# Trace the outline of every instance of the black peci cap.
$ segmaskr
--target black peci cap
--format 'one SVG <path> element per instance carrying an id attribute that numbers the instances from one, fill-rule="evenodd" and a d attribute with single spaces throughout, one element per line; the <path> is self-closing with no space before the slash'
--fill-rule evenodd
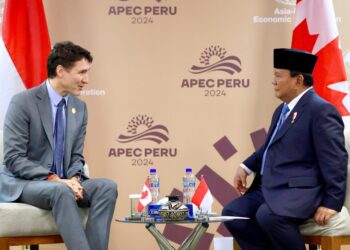
<path id="1" fill-rule="evenodd" d="M 312 74 L 315 65 L 318 57 L 312 54 L 301 50 L 282 48 L 277 48 L 279 49 L 274 49 L 274 68 L 280 69 L 284 69 L 301 72 L 302 73 L 307 73 Z"/>

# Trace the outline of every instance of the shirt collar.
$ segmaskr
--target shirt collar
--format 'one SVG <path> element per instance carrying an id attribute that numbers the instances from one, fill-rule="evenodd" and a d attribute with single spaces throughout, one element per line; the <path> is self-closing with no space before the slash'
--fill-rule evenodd
<path id="1" fill-rule="evenodd" d="M 56 107 L 61 100 L 63 98 L 65 99 L 66 103 L 68 103 L 68 95 L 63 97 L 55 90 L 51 85 L 49 79 L 47 79 L 46 84 L 48 92 L 49 97 L 52 104 Z"/>
<path id="2" fill-rule="evenodd" d="M 303 95 L 311 89 L 314 87 L 309 87 L 292 100 L 289 104 L 287 104 L 290 111 L 293 110 L 293 109 L 296 105 Z"/>

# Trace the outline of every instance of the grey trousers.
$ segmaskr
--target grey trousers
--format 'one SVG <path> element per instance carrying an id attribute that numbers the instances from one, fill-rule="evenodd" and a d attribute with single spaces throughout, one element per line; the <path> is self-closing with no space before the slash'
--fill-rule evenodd
<path id="1" fill-rule="evenodd" d="M 115 182 L 105 179 L 89 179 L 82 182 L 84 199 L 78 202 L 75 200 L 73 192 L 70 187 L 63 183 L 46 181 L 31 181 L 25 187 L 18 201 L 19 202 L 30 204 L 37 207 L 48 210 L 52 210 L 53 217 L 66 246 L 70 250 L 108 250 L 110 227 L 117 197 L 117 186 Z M 89 214 L 85 230 L 80 219 L 78 207 L 89 207 Z"/>

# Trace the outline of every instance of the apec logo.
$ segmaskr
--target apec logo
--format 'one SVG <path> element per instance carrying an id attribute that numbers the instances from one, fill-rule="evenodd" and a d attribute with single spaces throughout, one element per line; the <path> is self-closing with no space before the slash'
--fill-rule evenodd
<path id="1" fill-rule="evenodd" d="M 127 132 L 131 135 L 126 135 L 120 134 L 117 141 L 122 143 L 126 143 L 134 141 L 143 141 L 141 140 L 149 141 L 153 141 L 160 144 L 169 140 L 168 134 L 168 130 L 165 126 L 161 125 L 153 125 L 153 121 L 154 122 L 152 118 L 146 115 L 139 115 L 132 118 L 127 127 Z"/>
<path id="2" fill-rule="evenodd" d="M 189 71 L 193 75 L 204 75 L 200 78 L 187 78 L 183 79 L 181 84 L 181 88 L 186 89 L 191 89 L 195 88 L 204 90 L 204 96 L 215 96 L 220 97 L 226 96 L 226 90 L 235 88 L 236 89 L 244 89 L 250 87 L 250 79 L 246 78 L 211 78 L 205 77 L 215 72 L 219 74 L 226 75 L 234 75 L 238 74 L 242 72 L 242 63 L 241 59 L 237 56 L 232 54 L 228 54 L 225 48 L 217 45 L 217 46 L 212 45 L 202 51 L 199 60 L 199 64 L 193 64 Z"/>
<path id="3" fill-rule="evenodd" d="M 296 0 L 275 0 L 276 2 L 287 5 L 295 6 L 296 4 Z"/>
<path id="4" fill-rule="evenodd" d="M 122 133 L 117 137 L 115 141 L 122 144 L 129 144 L 134 145 L 141 141 L 148 143 L 155 144 L 161 144 L 169 142 L 169 132 L 166 126 L 159 124 L 154 124 L 154 120 L 150 116 L 141 114 L 132 118 L 128 123 L 126 130 L 126 134 Z M 110 148 L 108 153 L 108 157 L 116 157 L 120 158 L 122 157 L 131 158 L 131 166 L 153 166 L 155 158 L 169 158 L 177 156 L 177 148 L 167 147 L 129 147 L 114 147 Z"/>
<path id="5" fill-rule="evenodd" d="M 233 55 L 226 56 L 226 50 L 219 46 L 211 46 L 203 51 L 199 60 L 204 66 L 199 66 L 193 65 L 190 72 L 194 74 L 198 74 L 206 72 L 219 71 L 226 72 L 232 75 L 236 72 L 241 72 L 241 62 L 239 58 Z"/>

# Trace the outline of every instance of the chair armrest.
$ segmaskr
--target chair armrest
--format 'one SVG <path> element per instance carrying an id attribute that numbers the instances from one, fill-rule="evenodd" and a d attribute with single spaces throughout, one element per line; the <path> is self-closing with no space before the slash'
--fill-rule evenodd
<path id="1" fill-rule="evenodd" d="M 87 177 L 90 177 L 89 170 L 87 163 L 85 163 L 84 167 L 83 165 L 84 172 Z"/>

